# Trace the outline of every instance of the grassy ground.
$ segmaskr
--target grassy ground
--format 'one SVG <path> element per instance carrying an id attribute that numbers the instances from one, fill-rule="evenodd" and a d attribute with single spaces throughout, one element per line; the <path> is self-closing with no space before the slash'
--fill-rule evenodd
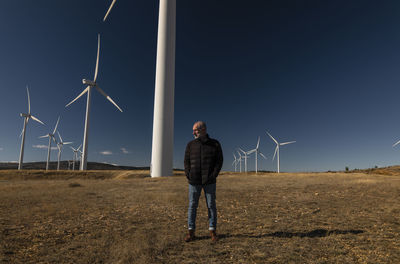
<path id="1" fill-rule="evenodd" d="M 31 171 L 0 171 L 0 263 L 400 263 L 400 174 L 339 173 L 279 174 L 223 174 L 218 178 L 217 189 L 218 226 L 219 242 L 212 244 L 208 236 L 207 212 L 203 196 L 199 202 L 197 240 L 190 243 L 182 242 L 186 231 L 187 203 L 187 183 L 182 174 L 172 177 L 151 179 L 146 171 L 91 171 L 84 173 L 67 171 L 55 172 Z"/>

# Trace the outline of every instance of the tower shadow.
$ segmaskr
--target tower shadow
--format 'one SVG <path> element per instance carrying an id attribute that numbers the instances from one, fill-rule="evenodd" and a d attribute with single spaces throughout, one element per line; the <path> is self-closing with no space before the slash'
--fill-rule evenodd
<path id="1" fill-rule="evenodd" d="M 276 232 L 257 235 L 243 234 L 229 235 L 231 234 L 220 234 L 218 235 L 220 239 L 227 238 L 263 238 L 267 237 L 288 238 L 298 237 L 303 238 L 318 238 L 325 237 L 333 235 L 342 235 L 351 234 L 355 235 L 360 234 L 365 232 L 362 230 L 353 230 L 355 229 L 346 230 L 332 229 L 334 230 L 320 229 L 316 229 L 311 231 L 305 232 L 296 232 L 280 231 Z"/>

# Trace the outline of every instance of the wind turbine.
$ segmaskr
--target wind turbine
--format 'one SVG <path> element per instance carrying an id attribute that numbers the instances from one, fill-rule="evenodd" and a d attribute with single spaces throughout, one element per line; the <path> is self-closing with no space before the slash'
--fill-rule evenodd
<path id="1" fill-rule="evenodd" d="M 50 169 L 49 168 L 50 155 L 51 149 L 51 141 L 54 140 L 54 141 L 57 145 L 57 142 L 55 138 L 55 135 L 60 118 L 59 116 L 58 119 L 54 129 L 52 133 L 47 133 L 49 134 L 40 137 L 38 138 L 42 138 L 49 137 L 48 150 L 47 161 L 46 166 L 46 170 Z"/>
<path id="2" fill-rule="evenodd" d="M 98 44 L 96 64 L 94 76 L 94 80 L 93 81 L 85 79 L 82 80 L 83 84 L 88 85 L 77 97 L 65 106 L 66 108 L 87 92 L 86 118 L 85 119 L 84 137 L 83 144 L 83 155 L 82 162 L 80 165 L 80 170 L 86 170 L 87 166 L 88 144 L 89 119 L 90 108 L 91 96 L 92 88 L 96 88 L 96 90 L 100 93 L 115 106 L 118 110 L 122 112 L 121 108 L 117 104 L 100 88 L 96 82 L 98 73 L 99 58 L 100 46 L 100 34 L 98 34 Z"/>
<path id="3" fill-rule="evenodd" d="M 79 151 L 80 155 L 80 160 L 79 161 L 81 165 L 82 163 L 83 153 L 80 149 Z"/>
<path id="4" fill-rule="evenodd" d="M 285 145 L 297 142 L 295 141 L 286 142 L 282 143 L 278 143 L 278 141 L 269 134 L 268 131 L 266 132 L 276 144 L 278 146 L 276 146 L 274 154 L 273 159 L 274 160 L 276 153 L 277 155 L 277 173 L 280 173 L 280 168 L 279 151 L 279 147 Z"/>
<path id="5" fill-rule="evenodd" d="M 74 152 L 73 161 L 73 170 L 75 170 L 75 163 L 78 158 L 78 152 L 80 152 L 80 147 L 81 149 L 82 144 L 76 149 L 74 148 L 70 146 L 70 147 L 73 151 Z"/>
<path id="6" fill-rule="evenodd" d="M 65 142 L 63 141 L 61 136 L 59 132 L 57 131 L 60 141 L 58 143 L 57 141 L 58 153 L 58 157 L 57 170 L 59 170 L 60 166 L 60 161 L 61 153 L 63 145 L 70 144 L 74 143 L 72 142 Z"/>
<path id="7" fill-rule="evenodd" d="M 70 170 L 71 169 L 72 161 L 68 160 L 67 159 L 68 165 L 68 170 Z"/>
<path id="8" fill-rule="evenodd" d="M 28 114 L 22 113 L 19 114 L 21 115 L 19 116 L 24 117 L 24 124 L 23 129 L 21 133 L 22 138 L 21 141 L 20 155 L 19 160 L 19 164 L 18 168 L 19 170 L 22 169 L 23 165 L 24 147 L 25 142 L 26 126 L 30 118 L 44 125 L 44 123 L 37 118 L 32 115 L 31 114 L 30 103 L 30 99 L 28 85 L 27 88 L 28 108 Z"/>
<path id="9" fill-rule="evenodd" d="M 248 152 L 243 151 L 241 148 L 237 148 L 244 154 L 245 168 L 245 172 L 247 173 L 248 172 L 247 168 L 247 164 L 248 154 L 251 154 Z"/>
<path id="10" fill-rule="evenodd" d="M 159 13 L 157 47 L 156 72 L 153 125 L 152 150 L 152 154 L 150 168 L 151 177 L 171 176 L 173 167 L 173 149 L 174 127 L 174 97 L 175 75 L 175 51 L 176 29 L 176 0 L 160 0 Z M 117 0 L 113 0 L 103 20 L 104 22 L 116 1 Z"/>
<path id="11" fill-rule="evenodd" d="M 174 118 L 174 99 L 175 77 L 175 62 L 176 18 L 176 0 L 160 0 L 159 14 L 158 31 L 157 51 L 156 74 L 154 104 L 153 130 L 152 147 L 151 172 L 151 177 L 159 177 L 172 175 L 173 161 Z"/>
<path id="12" fill-rule="evenodd" d="M 237 164 L 238 160 L 235 155 L 233 152 L 234 160 L 232 164 L 233 166 L 234 164 L 235 171 L 236 173 L 237 169 Z"/>
<path id="13" fill-rule="evenodd" d="M 255 154 L 255 171 L 257 174 L 258 170 L 258 157 L 257 159 L 258 154 L 262 156 L 264 159 L 268 159 L 264 156 L 264 154 L 259 151 L 259 148 L 260 138 L 259 136 L 257 144 L 255 149 L 249 151 L 248 154 L 256 153 Z"/>
<path id="14" fill-rule="evenodd" d="M 241 173 L 242 171 L 242 157 L 239 151 L 237 151 L 237 152 L 239 156 L 239 157 L 238 161 L 240 166 L 239 165 L 240 171 Z"/>

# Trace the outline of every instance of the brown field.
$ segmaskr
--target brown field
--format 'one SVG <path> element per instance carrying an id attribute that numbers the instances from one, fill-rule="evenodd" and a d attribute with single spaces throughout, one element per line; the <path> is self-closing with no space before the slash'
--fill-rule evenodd
<path id="1" fill-rule="evenodd" d="M 0 172 L 0 263 L 400 263 L 400 173 L 374 173 L 369 171 L 360 173 L 311 173 L 255 174 L 223 173 L 217 180 L 218 231 L 221 240 L 214 244 L 210 242 L 207 229 L 207 215 L 204 198 L 200 201 L 197 223 L 197 240 L 190 243 L 182 242 L 187 226 L 187 183 L 181 172 L 173 177 L 152 179 L 148 177 L 148 171 L 89 171 L 84 173 L 67 171 L 54 172 L 9 170 Z"/>

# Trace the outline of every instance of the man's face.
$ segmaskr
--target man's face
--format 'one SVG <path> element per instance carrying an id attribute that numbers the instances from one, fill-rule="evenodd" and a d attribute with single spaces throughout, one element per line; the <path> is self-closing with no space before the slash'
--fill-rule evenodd
<path id="1" fill-rule="evenodd" d="M 205 129 L 204 128 L 200 128 L 200 125 L 198 124 L 194 124 L 193 129 L 193 134 L 195 138 L 197 138 L 203 135 L 205 131 Z"/>

